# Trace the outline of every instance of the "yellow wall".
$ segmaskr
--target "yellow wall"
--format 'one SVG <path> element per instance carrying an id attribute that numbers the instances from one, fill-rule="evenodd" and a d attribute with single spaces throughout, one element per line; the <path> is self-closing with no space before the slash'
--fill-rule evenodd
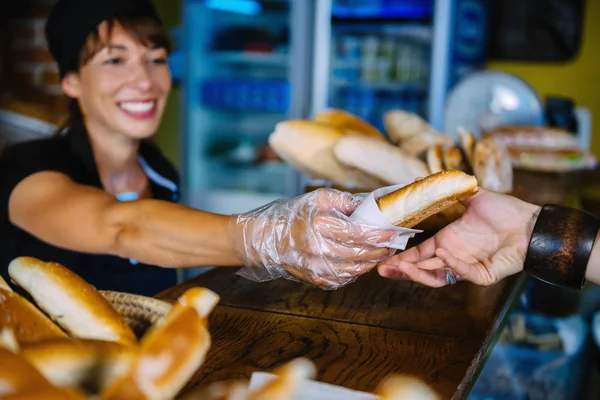
<path id="1" fill-rule="evenodd" d="M 527 63 L 505 62 L 492 62 L 487 65 L 489 69 L 503 70 L 517 75 L 530 83 L 544 100 L 545 96 L 553 94 L 562 95 L 573 98 L 578 105 L 588 107 L 592 115 L 592 150 L 596 156 L 600 156 L 600 6 L 600 0 L 586 0 L 587 6 L 585 15 L 583 40 L 578 56 L 572 61 L 565 63 Z"/>
<path id="2" fill-rule="evenodd" d="M 174 85 L 167 104 L 161 124 L 155 135 L 154 139 L 165 155 L 177 168 L 181 167 L 180 163 L 179 150 L 180 142 L 182 134 L 180 127 L 181 105 L 181 91 L 179 86 Z M 181 1 L 177 0 L 153 0 L 166 28 L 169 30 L 179 25 L 181 21 Z"/>

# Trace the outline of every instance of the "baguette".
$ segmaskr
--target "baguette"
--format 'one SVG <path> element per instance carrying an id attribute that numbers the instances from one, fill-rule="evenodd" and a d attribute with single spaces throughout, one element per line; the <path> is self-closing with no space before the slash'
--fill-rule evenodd
<path id="1" fill-rule="evenodd" d="M 128 345 L 136 344 L 136 338 L 134 333 L 106 299 L 93 287 L 76 274 L 58 263 L 44 262 L 31 257 L 18 257 L 9 264 L 9 274 L 16 283 L 30 294 L 40 308 L 46 312 L 49 316 L 74 337 L 113 341 Z"/>
<path id="2" fill-rule="evenodd" d="M 443 163 L 446 170 L 463 170 L 463 157 L 462 153 L 460 149 L 454 146 L 445 149 L 443 153 Z"/>
<path id="3" fill-rule="evenodd" d="M 319 122 L 341 129 L 348 133 L 361 134 L 368 136 L 381 141 L 387 141 L 384 135 L 376 128 L 361 118 L 346 111 L 339 109 L 329 109 L 318 113 L 314 116 L 313 120 Z"/>
<path id="4" fill-rule="evenodd" d="M 16 338 L 11 329 L 3 329 L 0 333 L 0 397 L 3 399 L 61 399 L 72 400 L 85 398 L 74 390 L 63 390 L 54 386 L 24 357 L 19 352 L 19 346 Z"/>
<path id="5" fill-rule="evenodd" d="M 12 329 L 19 343 L 28 343 L 57 338 L 66 338 L 67 336 L 56 324 L 26 299 L 11 289 L 1 277 L 0 280 L 0 329 Z"/>
<path id="6" fill-rule="evenodd" d="M 167 316 L 152 327 L 141 340 L 139 352 L 128 372 L 108 387 L 102 394 L 103 399 L 120 399 L 129 398 L 152 399 L 170 399 L 175 397 L 189 379 L 202 363 L 211 344 L 210 337 L 207 326 L 207 318 L 219 299 L 218 295 L 209 290 L 201 288 L 193 288 L 188 290 L 180 297 Z"/>
<path id="7" fill-rule="evenodd" d="M 387 219 L 396 226 L 410 228 L 439 212 L 476 193 L 478 189 L 476 178 L 461 171 L 442 171 L 414 182 L 404 187 L 383 196 L 376 200 L 379 208 Z"/>
<path id="8" fill-rule="evenodd" d="M 444 154 L 442 146 L 439 145 L 431 147 L 427 150 L 426 157 L 426 161 L 429 169 L 430 175 L 444 170 L 443 162 L 443 158 Z"/>
<path id="9" fill-rule="evenodd" d="M 475 148 L 473 159 L 473 171 L 482 188 L 501 193 L 508 193 L 512 192 L 513 186 L 513 170 L 511 158 L 506 147 L 493 136 L 487 136 L 477 141 Z"/>
<path id="10" fill-rule="evenodd" d="M 475 150 L 476 140 L 473 134 L 469 131 L 464 128 L 465 127 L 459 126 L 458 131 L 459 137 L 463 151 L 464 152 L 469 165 L 472 169 L 474 161 L 474 154 Z"/>
<path id="11" fill-rule="evenodd" d="M 314 378 L 316 371 L 314 364 L 307 359 L 299 358 L 288 362 L 273 372 L 277 377 L 258 390 L 253 393 L 249 396 L 249 400 L 273 400 L 292 399 L 294 394 L 305 380 Z"/>
<path id="12" fill-rule="evenodd" d="M 357 168 L 370 176 L 374 177 L 388 185 L 397 184 L 403 184 L 410 182 L 419 177 L 427 176 L 429 172 L 425 163 L 417 158 L 409 156 L 397 147 L 389 143 L 379 141 L 366 136 L 352 135 L 348 135 L 339 139 L 335 144 L 333 148 L 333 152 L 337 160 L 348 167 Z"/>
<path id="13" fill-rule="evenodd" d="M 280 158 L 299 171 L 315 179 L 324 179 L 346 188 L 358 188 L 372 190 L 380 187 L 380 183 L 375 179 L 343 165 L 333 155 L 333 145 L 346 134 L 343 130 L 316 121 L 296 120 L 289 120 L 278 123 L 274 131 L 269 138 L 269 144 Z"/>
<path id="14" fill-rule="evenodd" d="M 404 110 L 389 110 L 384 115 L 384 124 L 386 131 L 394 143 L 398 144 L 414 136 L 427 132 L 435 132 L 430 125 L 418 115 Z"/>
<path id="15" fill-rule="evenodd" d="M 24 345 L 21 349 L 21 354 L 42 373 L 45 378 L 54 385 L 60 387 L 75 387 L 84 388 L 92 393 L 96 394 L 127 372 L 133 361 L 136 349 L 130 346 L 126 346 L 113 342 L 88 339 L 61 339 L 57 340 L 50 340 Z"/>
<path id="16" fill-rule="evenodd" d="M 427 385 L 419 379 L 409 376 L 391 375 L 383 380 L 376 389 L 375 394 L 378 395 L 380 400 L 407 400 L 411 399 L 420 400 L 440 400 L 439 396 Z"/>
<path id="17" fill-rule="evenodd" d="M 454 146 L 453 140 L 449 137 L 443 134 L 435 132 L 424 132 L 413 136 L 399 143 L 400 148 L 408 154 L 412 156 L 419 156 L 429 148 L 439 145 L 445 148 L 445 147 Z"/>

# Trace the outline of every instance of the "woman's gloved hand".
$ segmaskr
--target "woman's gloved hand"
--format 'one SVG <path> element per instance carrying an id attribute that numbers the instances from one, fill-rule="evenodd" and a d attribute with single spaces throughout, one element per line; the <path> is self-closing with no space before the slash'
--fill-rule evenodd
<path id="1" fill-rule="evenodd" d="M 360 275 L 369 271 L 381 261 L 393 255 L 396 250 L 385 247 L 397 234 L 391 230 L 382 230 L 353 223 L 348 217 L 360 203 L 363 197 L 331 189 L 319 189 L 290 200 L 279 200 L 247 213 L 233 216 L 231 226 L 233 240 L 239 259 L 249 268 L 240 272 L 242 276 L 257 281 L 264 281 L 279 278 L 295 279 L 328 289 L 336 289 L 353 281 Z"/>

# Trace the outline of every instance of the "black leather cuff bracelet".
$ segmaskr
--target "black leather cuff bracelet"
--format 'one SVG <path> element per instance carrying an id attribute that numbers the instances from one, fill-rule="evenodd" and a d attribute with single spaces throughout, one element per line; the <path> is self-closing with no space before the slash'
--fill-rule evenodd
<path id="1" fill-rule="evenodd" d="M 524 264 L 524 270 L 534 277 L 543 281 L 554 285 L 581 289 L 584 284 L 587 265 L 600 224 L 600 219 L 590 213 L 580 210 L 557 205 L 544 205 L 536 221 L 530 241 Z"/>

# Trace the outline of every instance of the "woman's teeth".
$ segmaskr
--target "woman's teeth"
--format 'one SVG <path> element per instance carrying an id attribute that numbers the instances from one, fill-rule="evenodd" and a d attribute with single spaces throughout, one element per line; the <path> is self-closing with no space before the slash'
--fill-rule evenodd
<path id="1" fill-rule="evenodd" d="M 155 107 L 155 101 L 148 101 L 146 102 L 123 102 L 119 104 L 122 109 L 129 112 L 136 113 L 142 113 L 147 112 L 151 110 Z"/>

